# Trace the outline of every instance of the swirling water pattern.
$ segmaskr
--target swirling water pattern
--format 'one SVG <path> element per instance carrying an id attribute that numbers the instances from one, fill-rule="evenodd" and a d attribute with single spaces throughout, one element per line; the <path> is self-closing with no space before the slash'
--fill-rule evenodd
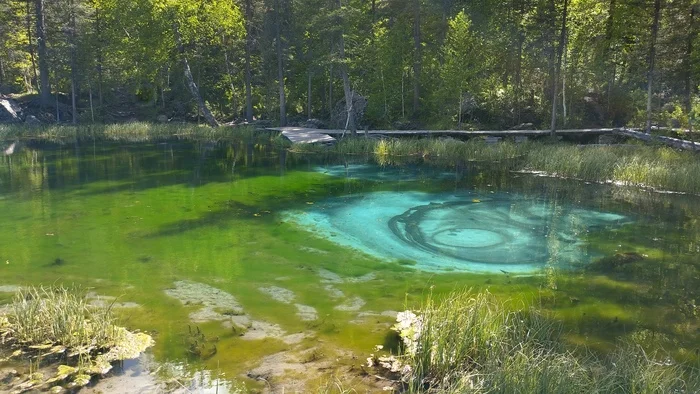
<path id="1" fill-rule="evenodd" d="M 462 271 L 497 272 L 501 270 L 521 273 L 536 272 L 549 263 L 565 268 L 592 260 L 583 239 L 588 231 L 609 226 L 619 226 L 629 221 L 625 216 L 566 205 L 559 202 L 507 193 L 497 193 L 482 197 L 474 193 L 453 194 L 447 193 L 438 194 L 418 192 L 376 192 L 330 199 L 317 203 L 309 210 L 286 212 L 286 218 L 315 232 L 320 236 L 386 260 L 402 259 L 416 261 L 416 268 L 429 271 L 455 270 Z"/>

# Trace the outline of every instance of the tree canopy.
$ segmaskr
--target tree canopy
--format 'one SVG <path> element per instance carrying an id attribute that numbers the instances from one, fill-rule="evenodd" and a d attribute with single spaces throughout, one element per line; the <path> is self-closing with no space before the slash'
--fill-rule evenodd
<path id="1" fill-rule="evenodd" d="M 208 109 L 218 120 L 239 122 L 254 119 L 302 125 L 311 117 L 331 126 L 334 118 L 353 111 L 356 127 L 508 128 L 529 123 L 534 127 L 548 128 L 551 120 L 558 127 L 644 126 L 648 113 L 654 125 L 688 128 L 700 120 L 700 45 L 699 0 L 199 0 L 5 0 L 0 6 L 0 92 L 43 94 L 42 106 L 58 106 L 62 111 L 46 110 L 47 120 L 72 121 L 61 112 L 76 114 L 75 122 L 110 122 L 142 116 L 205 120 Z"/>

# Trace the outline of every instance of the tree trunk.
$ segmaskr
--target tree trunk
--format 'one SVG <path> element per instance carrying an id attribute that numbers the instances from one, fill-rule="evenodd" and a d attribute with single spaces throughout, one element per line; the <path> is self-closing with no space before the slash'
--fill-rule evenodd
<path id="1" fill-rule="evenodd" d="M 334 103 L 333 102 L 333 79 L 334 73 L 333 68 L 333 64 L 334 63 L 330 62 L 329 67 L 329 90 L 328 101 L 329 119 L 332 120 L 333 116 Z M 331 40 L 330 53 L 331 57 L 333 56 L 335 43 L 334 44 L 334 40 Z"/>
<path id="2" fill-rule="evenodd" d="M 276 50 L 277 54 L 278 78 L 279 96 L 280 126 L 283 127 L 287 125 L 286 112 L 286 98 L 283 62 L 283 51 L 281 39 L 281 24 L 280 1 L 276 0 L 275 5 Z"/>
<path id="3" fill-rule="evenodd" d="M 353 100 L 354 93 L 353 93 L 348 73 L 345 55 L 344 32 L 342 27 L 338 35 L 338 41 L 339 57 L 341 62 L 340 67 L 340 71 L 343 82 L 343 86 L 346 105 L 346 110 L 347 114 L 345 130 L 350 130 L 353 136 L 356 134 L 356 123 L 354 115 Z M 338 11 L 341 7 L 341 0 L 337 0 L 337 5 Z M 342 25 L 343 21 L 339 21 L 339 24 Z"/>
<path id="4" fill-rule="evenodd" d="M 97 56 L 97 64 L 98 84 L 97 88 L 98 92 L 98 97 L 99 113 L 102 114 L 104 102 L 103 104 L 103 66 L 102 43 L 101 31 L 100 16 L 99 8 L 95 8 L 95 31 L 97 38 L 97 46 L 96 50 Z"/>
<path id="5" fill-rule="evenodd" d="M 30 1 L 26 1 L 26 23 L 28 42 L 28 49 L 32 66 L 32 71 L 34 82 L 32 85 L 37 87 L 36 88 L 39 92 L 39 80 L 37 72 L 36 65 L 35 55 L 32 37 L 31 12 Z"/>
<path id="6" fill-rule="evenodd" d="M 222 42 L 224 45 L 224 51 L 225 63 L 227 74 L 229 81 L 229 88 L 230 86 L 232 96 L 231 101 L 231 106 L 232 114 L 235 118 L 236 114 L 235 88 L 234 79 L 229 62 L 228 49 L 225 36 L 226 35 L 222 34 Z"/>
<path id="7" fill-rule="evenodd" d="M 310 67 L 309 68 L 308 72 L 307 97 L 307 119 L 311 119 L 312 117 L 312 108 L 311 110 L 312 103 L 312 73 Z"/>
<path id="8" fill-rule="evenodd" d="M 74 2 L 70 0 L 69 7 L 70 5 L 70 16 L 69 37 L 68 37 L 70 48 L 70 58 L 71 80 L 71 92 L 72 114 L 72 123 L 77 125 L 77 113 L 76 92 L 77 86 L 76 82 L 77 76 L 77 51 L 75 39 L 76 33 L 76 26 Z"/>
<path id="9" fill-rule="evenodd" d="M 197 103 L 199 112 L 203 114 L 207 123 L 213 127 L 218 127 L 219 124 L 204 102 L 200 94 L 198 86 L 195 82 L 186 56 L 184 47 L 180 33 L 178 23 L 174 21 L 173 26 L 173 31 L 178 51 L 180 55 L 188 88 L 191 94 Z"/>
<path id="10" fill-rule="evenodd" d="M 651 36 L 649 55 L 649 60 L 647 88 L 647 105 L 646 109 L 647 115 L 646 125 L 645 129 L 647 133 L 651 133 L 652 117 L 652 102 L 653 82 L 653 78 L 655 63 L 656 49 L 655 45 L 658 34 L 660 13 L 661 4 L 661 0 L 654 0 L 654 12 Z"/>
<path id="11" fill-rule="evenodd" d="M 523 47 L 525 39 L 525 33 L 520 23 L 518 23 L 517 32 L 516 70 L 515 71 L 515 97 L 517 124 L 521 124 L 522 87 L 522 59 Z M 525 0 L 519 0 L 519 22 L 523 20 L 525 16 Z"/>
<path id="12" fill-rule="evenodd" d="M 250 56 L 251 58 L 251 51 L 252 41 L 251 34 L 252 12 L 252 0 L 245 0 L 245 25 L 246 31 L 245 54 L 245 78 L 246 100 L 246 122 L 253 122 L 252 88 L 251 85 L 252 81 L 251 63 Z"/>
<path id="13" fill-rule="evenodd" d="M 564 0 L 564 6 L 562 14 L 562 24 L 557 51 L 557 57 L 554 69 L 553 83 L 552 104 L 552 112 L 550 132 L 552 137 L 556 136 L 557 105 L 558 89 L 558 84 L 562 61 L 566 42 L 567 26 L 568 0 Z"/>
<path id="14" fill-rule="evenodd" d="M 692 110 L 692 101 L 693 83 L 692 79 L 693 73 L 693 66 L 692 62 L 693 52 L 693 42 L 695 38 L 695 12 L 696 5 L 693 1 L 690 6 L 689 21 L 689 29 L 686 43 L 685 64 L 685 99 L 686 113 L 690 114 Z"/>
<path id="15" fill-rule="evenodd" d="M 37 31 L 38 58 L 40 77 L 40 97 L 41 105 L 43 108 L 50 106 L 51 96 L 51 90 L 49 82 L 49 69 L 48 65 L 46 41 L 44 7 L 44 0 L 35 0 L 36 27 Z"/>
<path id="16" fill-rule="evenodd" d="M 414 0 L 414 19 L 413 34 L 414 44 L 413 81 L 413 117 L 417 119 L 420 109 L 420 84 L 422 63 L 421 36 L 420 0 Z"/>

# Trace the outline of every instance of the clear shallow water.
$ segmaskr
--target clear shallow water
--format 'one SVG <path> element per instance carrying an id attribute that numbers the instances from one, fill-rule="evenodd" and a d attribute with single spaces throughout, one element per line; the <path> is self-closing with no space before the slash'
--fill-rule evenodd
<path id="1" fill-rule="evenodd" d="M 303 211 L 287 212 L 286 218 L 314 231 L 318 235 L 385 260 L 407 260 L 413 262 L 416 268 L 429 271 L 454 270 L 459 271 L 528 273 L 541 271 L 547 264 L 565 268 L 587 263 L 594 257 L 582 241 L 589 229 L 618 228 L 629 220 L 623 215 L 578 208 L 569 204 L 557 204 L 536 198 L 509 193 L 482 194 L 477 192 L 449 193 L 403 192 L 379 192 L 341 197 L 324 200 Z"/>
<path id="2" fill-rule="evenodd" d="M 209 370 L 259 389 L 262 385 L 246 377 L 271 355 L 314 348 L 321 360 L 353 367 L 385 339 L 392 311 L 419 306 L 426 293 L 443 294 L 458 289 L 486 290 L 515 302 L 534 302 L 564 324 L 568 342 L 605 352 L 618 340 L 642 335 L 650 346 L 664 346 L 680 359 L 697 359 L 699 329 L 697 302 L 700 297 L 700 199 L 693 197 L 660 195 L 628 189 L 509 174 L 496 168 L 436 169 L 419 165 L 379 167 L 357 156 L 348 163 L 268 152 L 244 147 L 179 141 L 170 143 L 133 145 L 97 144 L 22 147 L 14 155 L 0 159 L 0 290 L 17 285 L 76 284 L 100 295 L 117 297 L 120 304 L 137 306 L 117 310 L 124 325 L 152 333 L 157 341 L 151 355 L 155 361 L 188 366 L 194 371 Z M 233 300 L 246 319 L 276 327 L 282 335 L 247 340 L 228 325 Z M 194 352 L 191 331 L 196 326 L 205 338 L 203 352 Z M 0 304 L 10 300 L 12 293 L 0 291 Z M 510 275 L 531 268 L 539 275 Z M 284 342 L 283 336 L 300 340 L 295 345 Z M 474 271 L 476 262 L 489 269 Z"/>

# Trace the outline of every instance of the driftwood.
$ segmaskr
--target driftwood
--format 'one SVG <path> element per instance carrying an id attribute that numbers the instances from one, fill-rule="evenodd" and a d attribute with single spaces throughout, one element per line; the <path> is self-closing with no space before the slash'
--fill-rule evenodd
<path id="1" fill-rule="evenodd" d="M 615 130 L 616 134 L 634 138 L 647 142 L 659 142 L 675 148 L 680 149 L 696 151 L 700 151 L 700 144 L 693 141 L 689 141 L 670 137 L 655 135 L 639 131 L 624 128 Z"/>

